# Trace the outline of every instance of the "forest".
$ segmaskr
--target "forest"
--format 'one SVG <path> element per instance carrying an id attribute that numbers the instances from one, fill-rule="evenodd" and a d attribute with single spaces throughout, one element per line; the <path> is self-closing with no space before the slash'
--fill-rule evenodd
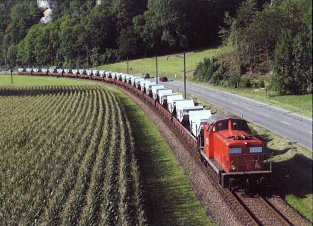
<path id="1" fill-rule="evenodd" d="M 186 0 L 105 0 L 99 1 L 67 0 L 63 1 L 59 0 L 49 1 L 52 9 L 51 22 L 47 23 L 40 22 L 45 11 L 39 9 L 35 0 L 11 0 L 0 3 L 0 66 L 5 67 L 26 66 L 60 66 L 72 68 L 79 67 L 93 67 L 122 60 L 139 58 L 207 48 L 212 46 L 227 45 L 233 49 L 232 53 L 220 59 L 205 59 L 199 63 L 194 75 L 195 79 L 219 85 L 250 87 L 252 77 L 271 73 L 270 86 L 282 95 L 291 93 L 300 94 L 312 91 L 312 4 L 310 0 L 205 0 L 190 1 Z M 264 85 L 261 78 L 260 86 Z"/>
<path id="2" fill-rule="evenodd" d="M 157 51 L 159 55 L 171 53 L 176 51 L 203 48 L 220 42 L 218 31 L 224 20 L 224 12 L 228 11 L 232 16 L 241 1 L 223 0 L 199 0 L 195 1 L 173 0 L 102 0 L 98 6 L 96 1 L 69 0 L 65 1 L 57 0 L 53 1 L 53 19 L 51 23 L 45 24 L 40 22 L 43 12 L 38 9 L 35 0 L 16 1 L 12 0 L 1 3 L 0 9 L 1 21 L 1 46 L 2 51 L 0 65 L 55 65 L 71 67 L 90 67 L 130 58 L 135 58 L 154 55 Z"/>

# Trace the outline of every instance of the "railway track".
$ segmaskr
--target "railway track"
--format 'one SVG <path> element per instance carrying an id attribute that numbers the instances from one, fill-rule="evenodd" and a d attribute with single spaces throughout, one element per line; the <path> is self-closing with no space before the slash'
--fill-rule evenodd
<path id="1" fill-rule="evenodd" d="M 294 225 L 278 211 L 266 198 L 261 195 L 258 194 L 253 196 L 249 195 L 244 192 L 240 191 L 232 192 L 234 196 L 246 211 L 251 217 L 256 225 Z"/>
<path id="2" fill-rule="evenodd" d="M 209 180 L 211 180 L 217 190 L 221 193 L 224 200 L 231 208 L 237 216 L 239 221 L 244 225 L 294 225 L 288 221 L 267 199 L 260 195 L 250 196 L 245 194 L 245 192 L 238 191 L 234 192 L 230 191 L 229 189 L 223 188 L 219 185 L 219 179 L 217 175 L 209 166 L 205 167 L 202 161 L 201 161 L 199 153 L 192 147 L 186 141 L 176 129 L 170 128 L 175 135 L 179 138 L 179 140 L 187 146 L 189 146 L 188 150 L 201 169 L 208 175 Z M 164 122 L 168 122 L 167 118 L 154 108 L 152 108 L 160 117 Z M 150 101 L 144 101 L 148 105 L 153 105 Z M 131 93 L 137 95 L 136 91 Z"/>

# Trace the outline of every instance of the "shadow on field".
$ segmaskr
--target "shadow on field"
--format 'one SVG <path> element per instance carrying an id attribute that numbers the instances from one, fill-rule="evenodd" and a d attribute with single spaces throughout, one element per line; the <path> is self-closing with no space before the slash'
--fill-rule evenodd
<path id="1" fill-rule="evenodd" d="M 272 175 L 271 179 L 272 189 L 267 190 L 267 196 L 270 197 L 278 195 L 286 201 L 302 215 L 310 221 L 312 222 L 313 218 L 313 204 L 312 195 L 313 191 L 312 182 L 312 171 L 313 161 L 309 158 L 302 154 L 297 152 L 297 149 L 293 147 L 288 147 L 281 150 L 278 150 L 267 148 L 267 152 L 273 153 L 273 158 L 277 160 L 272 163 Z"/>
<path id="2" fill-rule="evenodd" d="M 313 223 L 313 203 L 312 196 L 313 198 L 312 173 L 313 161 L 310 157 L 311 151 L 305 150 L 294 142 L 282 137 L 276 136 L 271 133 L 261 129 L 255 129 L 256 127 L 251 127 L 253 135 L 267 143 L 265 151 L 267 153 L 272 154 L 272 174 L 271 181 L 272 189 L 265 189 L 265 191 L 269 197 L 278 195 L 289 203 L 294 208 Z"/>
<path id="3" fill-rule="evenodd" d="M 22 88 L 24 87 L 18 88 L 0 88 L 0 96 L 37 96 L 59 94 L 68 94 L 76 92 L 85 92 L 89 90 L 88 88 L 80 89 L 79 87 L 69 86 L 44 86 L 42 87 L 38 87 Z"/>
<path id="4" fill-rule="evenodd" d="M 312 169 L 313 161 L 305 156 L 296 153 L 293 157 L 287 160 L 273 163 L 273 171 L 272 182 L 274 187 L 284 196 L 293 195 L 299 198 L 304 198 L 312 193 Z"/>

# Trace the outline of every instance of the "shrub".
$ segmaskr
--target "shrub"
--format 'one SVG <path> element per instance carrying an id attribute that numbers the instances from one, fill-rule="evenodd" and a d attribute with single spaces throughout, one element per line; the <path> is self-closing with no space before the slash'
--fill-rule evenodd
<path id="1" fill-rule="evenodd" d="M 228 75 L 227 69 L 222 65 L 217 69 L 218 70 L 214 72 L 210 80 L 208 81 L 211 83 L 215 85 L 220 85 L 222 81 L 227 79 Z"/>
<path id="2" fill-rule="evenodd" d="M 210 81 L 210 80 L 216 71 L 217 72 L 220 67 L 220 64 L 218 63 L 216 58 L 204 58 L 196 67 L 196 69 L 193 75 L 195 80 L 202 81 Z"/>
<path id="3" fill-rule="evenodd" d="M 235 72 L 231 74 L 229 78 L 229 86 L 231 87 L 238 88 L 241 81 L 241 77 L 240 73 L 236 72 Z"/>
<path id="4" fill-rule="evenodd" d="M 251 78 L 247 76 L 242 76 L 244 77 L 241 77 L 239 85 L 239 87 L 244 88 L 250 88 L 252 85 L 253 87 L 252 83 Z"/>

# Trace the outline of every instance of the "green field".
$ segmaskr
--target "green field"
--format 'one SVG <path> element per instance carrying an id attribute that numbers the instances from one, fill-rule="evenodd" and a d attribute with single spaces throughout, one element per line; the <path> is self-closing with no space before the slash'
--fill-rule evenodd
<path id="1" fill-rule="evenodd" d="M 4 225 L 50 224 L 57 225 L 61 224 L 70 225 L 82 224 L 87 225 L 97 224 L 116 225 L 143 225 L 147 223 L 151 225 L 209 225 L 210 222 L 194 193 L 186 176 L 160 134 L 150 121 L 138 107 L 123 94 L 115 89 L 95 82 L 37 77 L 21 77 L 15 76 L 15 86 L 0 86 L 0 177 L 1 181 L 0 192 L 0 222 Z M 8 78 L 1 76 L 0 84 L 8 83 Z M 37 84 L 29 87 L 28 84 Z M 64 81 L 64 85 L 59 85 Z"/>
<path id="2" fill-rule="evenodd" d="M 0 87 L 0 103 L 1 107 L 0 114 L 0 161 L 1 181 L 2 185 L 0 189 L 1 199 L 1 211 L 0 220 L 4 225 L 17 224 L 25 225 L 30 224 L 75 225 L 79 224 L 90 225 L 99 223 L 108 225 L 125 224 L 141 224 L 145 222 L 143 207 L 141 202 L 138 166 L 136 161 L 130 126 L 124 110 L 118 99 L 113 93 L 98 86 L 62 86 L 54 85 L 36 87 L 4 89 Z"/>
<path id="3" fill-rule="evenodd" d="M 186 66 L 188 82 L 191 82 L 237 94 L 243 96 L 250 98 L 282 108 L 303 115 L 312 119 L 312 94 L 296 96 L 277 96 L 273 95 L 269 92 L 267 97 L 265 89 L 242 89 L 226 88 L 213 86 L 207 83 L 199 83 L 192 80 L 193 76 L 193 72 L 195 69 L 197 64 L 205 58 L 217 57 L 227 54 L 231 52 L 231 49 L 224 47 L 216 48 L 198 51 L 188 52 L 186 55 Z M 159 75 L 165 75 L 170 79 L 183 80 L 183 61 L 182 54 L 172 54 L 174 55 L 163 56 L 158 58 L 159 71 Z M 145 59 L 131 60 L 129 62 L 130 74 L 141 75 L 147 72 L 154 76 L 155 74 L 155 58 L 143 58 Z M 121 63 L 110 64 L 101 66 L 97 68 L 127 73 L 127 62 L 119 62 Z"/>

